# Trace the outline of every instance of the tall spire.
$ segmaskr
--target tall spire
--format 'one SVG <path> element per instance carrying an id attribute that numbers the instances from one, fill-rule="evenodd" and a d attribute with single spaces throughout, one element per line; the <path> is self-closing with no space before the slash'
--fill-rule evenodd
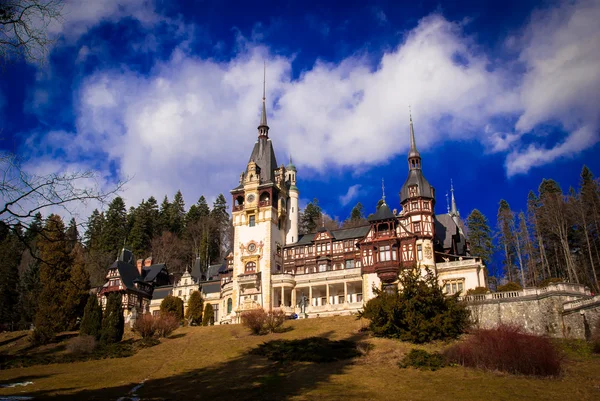
<path id="1" fill-rule="evenodd" d="M 457 208 L 455 199 L 454 195 L 454 191 L 452 179 L 451 180 L 451 213 L 455 215 L 459 215 Z"/>
<path id="2" fill-rule="evenodd" d="M 385 191 L 384 180 L 382 177 L 382 200 L 385 205 Z"/>
<path id="3" fill-rule="evenodd" d="M 413 125 L 412 116 L 411 110 L 409 105 L 410 127 L 410 150 L 408 155 L 409 165 L 409 169 L 421 169 L 421 159 L 419 151 L 417 150 Z"/>
<path id="4" fill-rule="evenodd" d="M 258 127 L 259 137 L 263 136 L 268 138 L 268 132 L 269 128 L 267 124 L 266 107 L 266 62 L 264 62 L 263 81 L 263 88 L 262 107 L 262 111 L 260 123 Z"/>

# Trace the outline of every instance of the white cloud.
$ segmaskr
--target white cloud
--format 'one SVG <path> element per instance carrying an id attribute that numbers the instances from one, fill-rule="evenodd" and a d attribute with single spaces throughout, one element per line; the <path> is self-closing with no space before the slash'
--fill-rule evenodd
<path id="1" fill-rule="evenodd" d="M 123 69 L 101 70 L 84 80 L 76 95 L 76 133 L 52 133 L 38 149 L 60 148 L 66 160 L 80 161 L 82 157 L 108 175 L 109 167 L 114 164 L 120 177 L 134 177 L 125 193 L 129 203 L 135 203 L 151 194 L 160 198 L 181 188 L 189 205 L 200 196 L 225 192 L 237 184 L 238 175 L 245 167 L 254 142 L 259 115 L 263 59 L 267 60 L 267 107 L 269 114 L 270 136 L 280 157 L 292 153 L 301 178 L 312 172 L 338 167 L 361 169 L 384 162 L 408 149 L 408 104 L 412 105 L 418 147 L 422 150 L 448 140 L 474 140 L 483 142 L 494 152 L 511 152 L 506 161 L 507 175 L 518 174 L 567 154 L 575 154 L 594 142 L 597 135 L 598 92 L 584 86 L 584 81 L 597 90 L 598 77 L 588 76 L 595 66 L 598 72 L 597 55 L 581 54 L 580 45 L 571 41 L 579 35 L 570 31 L 593 33 L 588 18 L 576 18 L 577 27 L 573 28 L 575 10 L 570 17 L 562 17 L 546 42 L 540 43 L 540 14 L 535 15 L 526 36 L 512 40 L 524 49 L 520 59 L 529 66 L 522 82 L 492 63 L 463 33 L 461 24 L 449 22 L 439 15 L 432 15 L 421 20 L 398 47 L 383 55 L 375 71 L 367 59 L 357 55 L 335 64 L 319 61 L 297 79 L 291 79 L 292 56 L 272 56 L 267 48 L 239 39 L 239 54 L 226 62 L 195 58 L 179 48 L 168 61 L 159 62 L 147 77 Z M 573 134 L 551 150 L 536 142 L 524 148 L 521 140 L 534 126 L 556 118 Z M 489 123 L 493 118 L 520 117 L 514 131 L 493 129 Z M 596 49 L 597 44 L 585 39 L 581 47 L 586 53 Z M 567 84 L 553 89 L 553 80 L 566 80 Z M 352 186 L 341 201 L 350 201 Z M 563 6 L 556 12 L 563 13 L 572 6 Z M 581 99 L 571 93 L 571 87 L 580 93 Z"/>
<path id="2" fill-rule="evenodd" d="M 350 186 L 345 194 L 339 197 L 340 205 L 345 206 L 351 202 L 353 200 L 357 198 L 360 193 L 361 186 L 360 184 L 357 184 Z"/>
<path id="3" fill-rule="evenodd" d="M 541 123 L 550 122 L 559 122 L 569 134 L 564 140 L 548 149 L 537 143 L 522 150 L 514 150 L 507 159 L 507 173 L 510 175 L 527 172 L 530 168 L 551 162 L 562 157 L 570 157 L 599 141 L 600 129 L 600 23 L 600 2 L 596 0 L 582 0 L 575 2 L 564 2 L 558 7 L 536 12 L 522 37 L 516 39 L 522 48 L 520 59 L 527 69 L 521 88 L 521 100 L 523 112 L 516 124 L 517 133 L 526 133 Z"/>

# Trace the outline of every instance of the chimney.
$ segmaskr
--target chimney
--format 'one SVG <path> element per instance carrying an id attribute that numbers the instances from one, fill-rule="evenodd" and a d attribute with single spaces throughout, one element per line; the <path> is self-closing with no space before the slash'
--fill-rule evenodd
<path id="1" fill-rule="evenodd" d="M 144 259 L 138 259 L 136 264 L 139 275 L 141 276 L 142 272 L 142 268 Z"/>
<path id="2" fill-rule="evenodd" d="M 144 267 L 148 267 L 152 265 L 152 258 L 151 256 L 147 258 L 146 258 L 144 262 Z"/>

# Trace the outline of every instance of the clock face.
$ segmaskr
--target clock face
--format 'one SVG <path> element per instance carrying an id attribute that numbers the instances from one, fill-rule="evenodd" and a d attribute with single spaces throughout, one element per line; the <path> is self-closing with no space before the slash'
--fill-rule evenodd
<path id="1" fill-rule="evenodd" d="M 256 249 L 256 245 L 253 243 L 252 243 L 248 245 L 248 251 L 250 252 L 254 252 Z"/>
<path id="2" fill-rule="evenodd" d="M 255 199 L 255 198 L 254 194 L 249 194 L 247 197 L 247 202 L 252 203 Z"/>

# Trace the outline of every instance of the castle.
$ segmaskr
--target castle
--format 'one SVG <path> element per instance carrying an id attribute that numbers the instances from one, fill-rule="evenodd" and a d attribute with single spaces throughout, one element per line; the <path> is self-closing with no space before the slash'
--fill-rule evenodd
<path id="1" fill-rule="evenodd" d="M 374 297 L 373 288 L 395 287 L 401 269 L 415 267 L 436 272 L 446 293 L 465 292 L 471 288 L 487 286 L 486 270 L 481 260 L 470 255 L 468 244 L 452 190 L 452 205 L 447 214 L 435 215 L 435 190 L 423 175 L 421 155 L 417 149 L 412 117 L 409 124 L 410 148 L 408 155 L 408 177 L 400 189 L 400 212 L 389 207 L 384 194 L 376 211 L 362 226 L 331 231 L 321 226 L 315 233 L 299 233 L 299 189 L 297 185 L 297 169 L 294 164 L 278 165 L 269 132 L 264 93 L 257 139 L 245 169 L 241 174 L 238 185 L 231 190 L 234 235 L 233 248 L 222 264 L 209 266 L 208 271 L 202 273 L 199 261 L 172 285 L 162 280 L 166 270 L 165 265 L 153 265 L 151 260 L 139 260 L 134 267 L 133 256 L 125 249 L 109 270 L 106 284 L 101 291 L 102 296 L 118 290 L 122 293 L 127 317 L 132 311 L 157 313 L 163 298 L 170 294 L 182 298 L 185 305 L 192 291 L 200 290 L 206 303 L 213 304 L 216 324 L 238 322 L 242 312 L 258 308 L 270 309 L 279 308 L 287 313 L 310 317 L 352 313 L 361 309 L 366 301 Z"/>

